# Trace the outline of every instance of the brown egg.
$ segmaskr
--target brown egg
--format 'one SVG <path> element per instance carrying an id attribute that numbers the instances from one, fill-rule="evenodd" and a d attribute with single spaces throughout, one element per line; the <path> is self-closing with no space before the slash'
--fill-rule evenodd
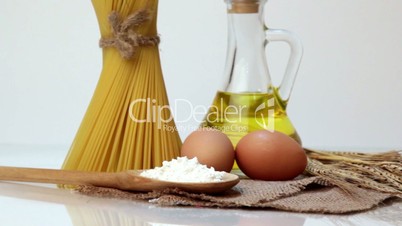
<path id="1" fill-rule="evenodd" d="M 188 136 L 185 140 L 182 146 L 181 151 L 181 156 L 187 156 L 188 158 L 192 158 L 197 157 L 200 163 L 208 166 L 209 167 L 214 167 L 215 170 L 219 171 L 223 171 L 230 172 L 233 166 L 234 162 L 235 155 L 234 148 L 231 142 L 227 136 L 219 130 L 208 128 L 202 128 L 195 131 Z"/>
<path id="2" fill-rule="evenodd" d="M 275 181 L 291 180 L 303 172 L 307 164 L 307 157 L 302 147 L 295 141 L 286 135 L 279 132 L 272 132 L 265 130 L 260 130 L 248 134 L 241 139 L 237 145 L 236 150 L 236 160 L 239 167 L 246 175 L 252 179 Z"/>

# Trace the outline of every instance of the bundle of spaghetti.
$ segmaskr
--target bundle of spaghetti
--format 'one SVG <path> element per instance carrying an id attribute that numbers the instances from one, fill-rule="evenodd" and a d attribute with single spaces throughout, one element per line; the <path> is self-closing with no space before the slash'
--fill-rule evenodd
<path id="1" fill-rule="evenodd" d="M 156 25 L 158 0 L 92 0 L 99 24 L 102 39 L 106 42 L 115 44 L 115 48 L 111 46 L 103 47 L 103 69 L 92 99 L 63 165 L 62 169 L 105 172 L 115 172 L 133 169 L 147 169 L 162 165 L 163 160 L 171 160 L 179 155 L 181 141 L 175 126 L 170 110 L 160 62 L 159 51 L 157 43 L 140 46 L 129 46 L 117 42 L 121 34 L 116 28 L 128 27 L 133 22 L 133 28 L 127 33 L 136 37 L 149 37 L 153 40 L 158 40 Z M 128 57 L 123 48 L 131 51 Z"/>
<path id="2" fill-rule="evenodd" d="M 309 158 L 308 165 L 306 169 L 306 173 L 317 176 L 319 176 L 323 179 L 323 183 L 327 182 L 340 187 L 347 191 L 354 186 L 363 187 L 387 193 L 395 194 L 402 197 L 402 151 L 390 151 L 381 153 L 377 153 L 341 152 L 319 151 L 317 150 L 305 149 Z"/>

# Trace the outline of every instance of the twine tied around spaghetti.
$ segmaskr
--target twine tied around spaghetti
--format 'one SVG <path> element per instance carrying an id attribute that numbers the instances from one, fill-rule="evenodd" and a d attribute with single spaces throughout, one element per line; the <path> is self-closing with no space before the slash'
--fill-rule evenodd
<path id="1" fill-rule="evenodd" d="M 122 57 L 127 60 L 131 59 L 135 54 L 138 47 L 143 46 L 155 46 L 159 44 L 160 40 L 159 35 L 153 36 L 144 36 L 136 32 L 135 29 L 142 25 L 146 21 L 150 20 L 150 10 L 140 10 L 129 15 L 126 19 L 122 20 L 117 12 L 113 11 L 109 16 L 108 19 L 111 26 L 113 37 L 109 38 L 101 38 L 99 44 L 101 48 L 113 47 L 117 49 L 120 53 Z"/>

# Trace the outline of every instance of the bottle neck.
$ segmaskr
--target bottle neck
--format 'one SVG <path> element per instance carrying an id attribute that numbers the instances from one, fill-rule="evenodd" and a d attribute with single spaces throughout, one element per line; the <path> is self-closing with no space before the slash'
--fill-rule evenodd
<path id="1" fill-rule="evenodd" d="M 228 7 L 228 45 L 226 65 L 224 74 L 225 78 L 225 84 L 224 91 L 236 93 L 267 93 L 271 91 L 271 82 L 266 61 L 265 51 L 266 41 L 265 28 L 263 16 L 263 10 L 266 0 L 226 0 Z"/>

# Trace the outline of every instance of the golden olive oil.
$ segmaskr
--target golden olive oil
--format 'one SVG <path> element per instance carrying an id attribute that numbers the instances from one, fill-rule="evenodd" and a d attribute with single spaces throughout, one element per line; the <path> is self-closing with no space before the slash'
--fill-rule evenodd
<path id="1" fill-rule="evenodd" d="M 273 93 L 240 93 L 218 92 L 201 126 L 204 127 L 211 127 L 219 130 L 228 135 L 228 136 L 235 147 L 241 138 L 250 132 L 263 129 L 281 132 L 289 136 L 301 144 L 301 140 L 294 127 L 290 121 L 286 113 L 286 102 L 281 100 L 277 92 L 277 89 L 273 89 Z M 233 168 L 234 171 L 239 170 L 236 162 Z"/>

